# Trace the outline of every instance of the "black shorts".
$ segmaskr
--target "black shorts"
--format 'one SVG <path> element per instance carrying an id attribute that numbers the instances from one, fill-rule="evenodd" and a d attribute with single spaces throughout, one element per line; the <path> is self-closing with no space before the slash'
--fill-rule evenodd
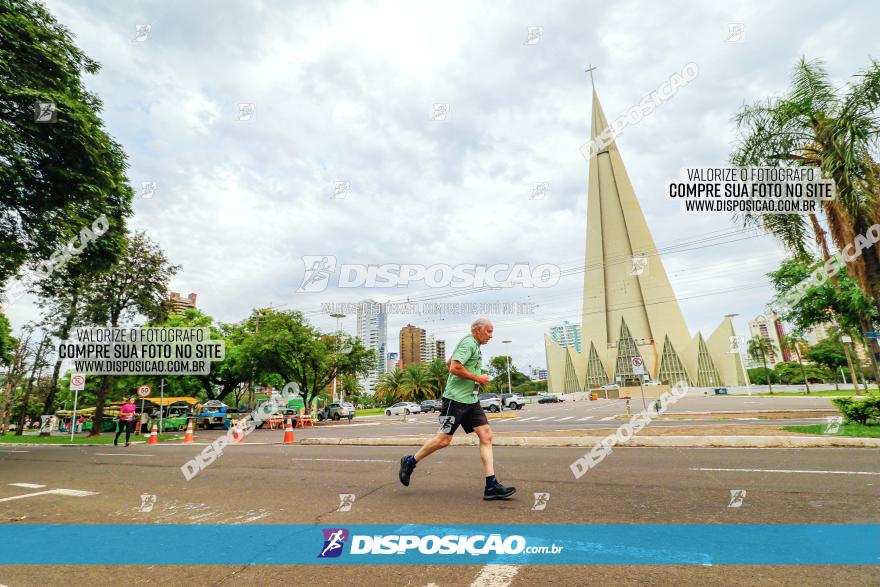
<path id="1" fill-rule="evenodd" d="M 460 425 L 467 434 L 471 433 L 477 426 L 488 425 L 488 420 L 479 402 L 479 401 L 471 404 L 458 402 L 447 398 L 442 398 L 442 404 L 439 417 L 440 428 L 439 431 L 449 435 L 453 435 Z"/>

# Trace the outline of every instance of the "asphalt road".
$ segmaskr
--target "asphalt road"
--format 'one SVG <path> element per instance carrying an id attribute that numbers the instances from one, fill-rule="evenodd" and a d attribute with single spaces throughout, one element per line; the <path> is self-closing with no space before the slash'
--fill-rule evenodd
<path id="1" fill-rule="evenodd" d="M 519 489 L 516 499 L 506 502 L 481 501 L 482 471 L 475 447 L 450 447 L 420 464 L 408 489 L 396 479 L 397 460 L 404 451 L 395 447 L 234 445 L 206 470 L 187 483 L 179 469 L 200 447 L 167 444 L 158 446 L 134 445 L 128 449 L 108 447 L 0 447 L 0 523 L 284 524 L 527 523 L 549 524 L 654 523 L 877 523 L 880 492 L 880 460 L 873 449 L 665 449 L 618 448 L 597 467 L 576 481 L 568 466 L 585 451 L 573 448 L 496 447 L 498 479 Z M 0 584 L 12 587 L 58 583 L 69 585 L 249 585 L 253 583 L 311 585 L 533 585 L 537 584 L 588 585 L 613 581 L 622 584 L 780 585 L 877 584 L 878 567 L 735 567 L 665 566 L 577 567 L 531 566 L 496 569 L 476 566 L 280 567 L 239 565 L 176 567 L 0 567 Z M 44 494 L 9 500 L 13 497 L 59 488 L 89 493 L 76 495 Z M 551 494 L 545 511 L 532 511 L 535 492 Z M 351 511 L 339 513 L 339 493 L 356 495 Z M 730 507 L 731 490 L 746 490 L 741 507 Z M 194 563 L 199 561 L 199 544 L 189 545 Z M 145 510 L 143 495 L 156 497 L 149 512 Z"/>

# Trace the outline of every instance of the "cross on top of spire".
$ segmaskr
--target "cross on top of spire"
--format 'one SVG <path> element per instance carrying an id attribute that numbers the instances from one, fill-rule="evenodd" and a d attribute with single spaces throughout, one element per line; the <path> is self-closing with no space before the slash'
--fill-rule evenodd
<path id="1" fill-rule="evenodd" d="M 598 68 L 596 66 L 592 66 L 592 64 L 589 64 L 588 68 L 584 71 L 590 73 L 591 85 L 594 87 L 593 71 Z"/>

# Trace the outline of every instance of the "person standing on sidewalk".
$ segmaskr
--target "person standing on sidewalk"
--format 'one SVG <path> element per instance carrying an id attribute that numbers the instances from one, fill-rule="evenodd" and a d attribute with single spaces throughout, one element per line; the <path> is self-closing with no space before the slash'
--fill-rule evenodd
<path id="1" fill-rule="evenodd" d="M 125 404 L 120 407 L 119 425 L 114 440 L 114 446 L 118 446 L 118 439 L 123 430 L 125 430 L 125 446 L 130 446 L 130 436 L 134 429 L 136 410 L 135 401 L 135 397 L 130 397 Z"/>
<path id="2" fill-rule="evenodd" d="M 478 318 L 471 326 L 471 333 L 458 342 L 449 361 L 450 372 L 443 395 L 439 419 L 440 428 L 436 436 L 424 444 L 415 454 L 402 457 L 400 461 L 399 480 L 405 486 L 409 486 L 411 476 L 417 464 L 432 453 L 449 445 L 456 430 L 461 426 L 467 434 L 475 431 L 479 439 L 479 448 L 485 475 L 484 500 L 509 499 L 515 492 L 516 488 L 504 486 L 495 478 L 491 427 L 478 399 L 479 388 L 489 384 L 489 375 L 481 374 L 482 366 L 481 346 L 486 344 L 492 337 L 494 328 L 491 322 L 484 318 Z"/>

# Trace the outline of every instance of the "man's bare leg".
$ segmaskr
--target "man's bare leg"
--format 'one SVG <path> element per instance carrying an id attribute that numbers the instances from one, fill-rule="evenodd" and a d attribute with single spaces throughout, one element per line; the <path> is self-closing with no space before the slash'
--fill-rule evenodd
<path id="1" fill-rule="evenodd" d="M 415 460 L 419 462 L 436 451 L 446 447 L 451 443 L 452 436 L 441 432 L 425 443 L 414 456 Z"/>
<path id="2" fill-rule="evenodd" d="M 479 449 L 484 468 L 484 476 L 489 477 L 494 476 L 494 465 L 492 441 L 493 437 L 490 425 L 477 426 L 474 430 L 479 439 Z"/>

